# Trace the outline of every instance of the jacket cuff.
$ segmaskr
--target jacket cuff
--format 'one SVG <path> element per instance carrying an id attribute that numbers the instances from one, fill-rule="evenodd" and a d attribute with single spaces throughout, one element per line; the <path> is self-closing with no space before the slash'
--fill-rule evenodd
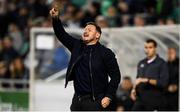
<path id="1" fill-rule="evenodd" d="M 106 94 L 105 97 L 107 97 L 111 100 L 109 101 L 112 101 L 113 97 L 112 95 Z"/>

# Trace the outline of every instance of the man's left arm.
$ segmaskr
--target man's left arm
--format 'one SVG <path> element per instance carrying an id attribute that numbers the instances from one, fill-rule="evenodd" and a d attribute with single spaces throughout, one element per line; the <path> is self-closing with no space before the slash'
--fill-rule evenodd
<path id="1" fill-rule="evenodd" d="M 107 52 L 105 58 L 106 56 L 105 63 L 106 69 L 108 73 L 108 74 L 110 77 L 110 82 L 109 82 L 107 90 L 105 96 L 106 97 L 110 98 L 112 100 L 115 96 L 116 91 L 120 82 L 121 76 L 119 68 L 117 61 L 117 60 L 114 53 L 110 50 L 107 50 L 110 52 Z"/>

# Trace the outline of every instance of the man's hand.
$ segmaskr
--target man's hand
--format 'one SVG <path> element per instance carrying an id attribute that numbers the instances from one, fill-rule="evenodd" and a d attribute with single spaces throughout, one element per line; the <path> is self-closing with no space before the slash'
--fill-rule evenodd
<path id="1" fill-rule="evenodd" d="M 168 91 L 172 93 L 177 91 L 178 88 L 176 84 L 172 84 L 168 86 Z"/>
<path id="2" fill-rule="evenodd" d="M 51 17 L 56 18 L 54 17 L 58 17 L 59 13 L 58 9 L 55 7 L 56 8 L 52 8 L 49 13 L 50 13 Z"/>
<path id="3" fill-rule="evenodd" d="M 109 106 L 110 102 L 110 98 L 109 97 L 105 97 L 101 100 L 101 104 L 103 108 L 107 108 L 105 107 Z"/>
<path id="4" fill-rule="evenodd" d="M 137 100 L 136 99 L 136 90 L 134 89 L 132 89 L 130 96 L 133 101 Z"/>
<path id="5" fill-rule="evenodd" d="M 141 83 L 147 83 L 148 81 L 148 79 L 146 78 L 137 78 L 135 82 L 135 84 L 136 86 L 140 84 Z"/>

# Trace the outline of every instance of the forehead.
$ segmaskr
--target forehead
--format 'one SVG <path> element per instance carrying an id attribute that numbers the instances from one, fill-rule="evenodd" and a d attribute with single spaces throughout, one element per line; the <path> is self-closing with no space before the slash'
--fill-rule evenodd
<path id="1" fill-rule="evenodd" d="M 168 49 L 169 52 L 176 52 L 176 50 L 172 48 Z"/>
<path id="2" fill-rule="evenodd" d="M 144 47 L 154 47 L 154 44 L 151 42 L 143 44 L 146 46 Z"/>
<path id="3" fill-rule="evenodd" d="M 84 28 L 87 29 L 95 29 L 95 26 L 93 25 L 88 25 Z"/>

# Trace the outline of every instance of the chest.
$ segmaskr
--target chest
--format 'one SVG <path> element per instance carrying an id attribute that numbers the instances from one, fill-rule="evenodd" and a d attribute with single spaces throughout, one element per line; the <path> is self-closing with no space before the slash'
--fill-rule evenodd
<path id="1" fill-rule="evenodd" d="M 149 64 L 145 62 L 144 63 L 140 63 L 138 67 L 138 75 L 143 77 L 154 78 L 158 78 L 160 76 L 161 68 L 162 65 L 159 63 L 149 63 Z"/>

